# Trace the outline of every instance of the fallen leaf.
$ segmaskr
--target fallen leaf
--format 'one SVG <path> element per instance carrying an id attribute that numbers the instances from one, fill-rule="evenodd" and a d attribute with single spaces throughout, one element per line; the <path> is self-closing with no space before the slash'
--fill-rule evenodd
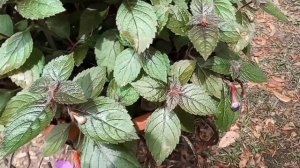
<path id="1" fill-rule="evenodd" d="M 250 159 L 251 153 L 247 148 L 244 148 L 242 154 L 240 156 L 239 168 L 245 168 L 247 164 Z"/>
<path id="2" fill-rule="evenodd" d="M 284 83 L 286 81 L 280 77 L 272 76 L 271 77 L 272 79 L 277 82 Z"/>
<path id="3" fill-rule="evenodd" d="M 286 103 L 291 101 L 291 98 L 288 97 L 276 91 L 272 91 L 275 96 L 280 100 Z"/>
<path id="4" fill-rule="evenodd" d="M 290 122 L 286 124 L 281 130 L 286 131 L 290 131 L 295 129 L 295 124 L 292 122 Z"/>
<path id="5" fill-rule="evenodd" d="M 221 139 L 218 146 L 219 148 L 223 148 L 227 147 L 232 144 L 239 138 L 239 134 L 237 132 L 233 131 L 228 131 Z"/>
<path id="6" fill-rule="evenodd" d="M 267 119 L 264 121 L 265 125 L 265 126 L 271 133 L 275 132 L 276 129 L 275 124 L 275 120 L 274 120 L 270 118 L 268 119 Z"/>
<path id="7" fill-rule="evenodd" d="M 255 163 L 256 167 L 261 168 L 266 168 L 265 164 L 264 163 L 263 158 L 261 154 L 257 153 L 254 158 L 255 158 Z"/>
<path id="8" fill-rule="evenodd" d="M 256 125 L 252 132 L 253 132 L 253 134 L 258 140 L 261 136 L 261 133 L 263 129 L 262 125 Z"/>
<path id="9" fill-rule="evenodd" d="M 300 62 L 296 62 L 298 63 L 294 63 L 295 66 L 300 66 Z"/>
<path id="10" fill-rule="evenodd" d="M 269 23 L 266 24 L 269 26 L 270 30 L 271 30 L 269 36 L 270 34 L 270 37 L 275 35 L 276 31 L 276 29 L 274 25 L 275 24 Z"/>

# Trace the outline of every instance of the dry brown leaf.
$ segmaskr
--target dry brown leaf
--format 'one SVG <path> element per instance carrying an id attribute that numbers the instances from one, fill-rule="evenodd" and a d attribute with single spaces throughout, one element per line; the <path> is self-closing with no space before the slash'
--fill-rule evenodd
<path id="1" fill-rule="evenodd" d="M 276 129 L 275 124 L 275 120 L 268 118 L 270 119 L 266 119 L 265 122 L 264 120 L 265 126 L 269 131 L 273 133 L 273 131 L 274 133 Z"/>
<path id="2" fill-rule="evenodd" d="M 290 102 L 292 99 L 291 98 L 284 95 L 276 91 L 272 91 L 275 96 L 280 100 L 286 103 Z"/>
<path id="3" fill-rule="evenodd" d="M 261 136 L 261 133 L 263 129 L 262 125 L 256 125 L 252 132 L 253 132 L 253 134 L 258 140 Z"/>
<path id="4" fill-rule="evenodd" d="M 286 80 L 282 79 L 282 77 L 271 76 L 271 78 L 275 81 L 280 83 L 284 83 L 285 81 Z"/>
<path id="5" fill-rule="evenodd" d="M 274 25 L 275 24 L 269 23 L 266 24 L 269 26 L 270 30 L 270 35 L 269 33 L 270 37 L 275 35 L 276 31 L 276 29 Z"/>
<path id="6" fill-rule="evenodd" d="M 300 62 L 298 62 L 293 65 L 297 66 L 300 66 Z"/>
<path id="7" fill-rule="evenodd" d="M 242 154 L 240 156 L 239 168 L 245 168 L 247 164 L 249 161 L 251 154 L 251 152 L 246 148 L 244 148 Z"/>
<path id="8" fill-rule="evenodd" d="M 286 124 L 281 130 L 286 131 L 290 131 L 295 129 L 295 124 L 292 122 L 290 122 Z"/>
<path id="9" fill-rule="evenodd" d="M 223 148 L 227 147 L 235 142 L 239 137 L 239 133 L 238 133 L 234 131 L 228 131 L 221 139 L 218 146 L 219 148 Z"/>
<path id="10" fill-rule="evenodd" d="M 264 163 L 263 158 L 261 154 L 257 153 L 255 156 L 255 161 L 256 167 L 261 168 L 266 168 L 265 164 Z"/>

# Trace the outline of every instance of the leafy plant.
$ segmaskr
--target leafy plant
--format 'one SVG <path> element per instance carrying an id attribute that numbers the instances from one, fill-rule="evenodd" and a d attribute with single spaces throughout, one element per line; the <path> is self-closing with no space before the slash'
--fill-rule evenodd
<path id="1" fill-rule="evenodd" d="M 210 116 L 216 119 L 216 125 L 222 130 L 229 128 L 239 115 L 232 108 L 232 103 L 238 99 L 230 86 L 247 81 L 258 82 L 265 82 L 267 79 L 262 70 L 249 58 L 249 46 L 255 32 L 255 26 L 248 15 L 259 7 L 283 21 L 289 20 L 271 1 L 217 0 L 118 0 L 108 1 L 84 0 L 80 1 L 62 0 L 0 0 L 0 79 L 1 83 L 0 108 L 1 115 L 0 124 L 5 126 L 0 151 L 0 156 L 7 156 L 34 138 L 50 125 L 55 125 L 45 140 L 45 145 L 42 149 L 45 156 L 55 154 L 67 143 L 81 153 L 81 163 L 83 167 L 140 167 L 133 148 L 128 143 L 136 144 L 139 139 L 145 139 L 148 148 L 158 166 L 172 153 L 179 141 L 182 130 L 192 132 L 195 116 Z M 134 118 L 148 112 L 152 112 L 147 122 L 145 131 L 136 129 Z"/>

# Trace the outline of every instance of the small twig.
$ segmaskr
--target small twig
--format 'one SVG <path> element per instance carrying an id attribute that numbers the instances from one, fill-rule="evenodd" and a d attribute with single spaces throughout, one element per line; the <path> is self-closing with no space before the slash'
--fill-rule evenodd
<path id="1" fill-rule="evenodd" d="M 46 163 L 48 164 L 49 168 L 53 168 L 51 164 L 51 162 Z"/>
<path id="2" fill-rule="evenodd" d="M 12 161 L 13 163 L 14 153 L 15 155 L 14 151 L 10 157 L 9 162 L 8 164 L 9 168 L 15 168 L 15 166 L 13 166 Z"/>
<path id="3" fill-rule="evenodd" d="M 182 135 L 181 135 L 183 139 L 184 139 L 191 149 L 195 158 L 197 158 L 197 157 L 194 146 L 193 145 L 191 142 L 186 136 Z"/>
<path id="4" fill-rule="evenodd" d="M 31 162 L 31 158 L 29 152 L 30 151 L 26 152 L 26 154 L 28 158 L 28 164 L 27 168 L 30 168 Z"/>
<path id="5" fill-rule="evenodd" d="M 252 1 L 249 2 L 240 7 L 238 10 L 239 11 L 245 7 L 246 7 L 253 3 Z"/>
<path id="6" fill-rule="evenodd" d="M 43 156 L 39 162 L 39 164 L 38 168 L 40 168 L 44 159 L 44 158 Z"/>

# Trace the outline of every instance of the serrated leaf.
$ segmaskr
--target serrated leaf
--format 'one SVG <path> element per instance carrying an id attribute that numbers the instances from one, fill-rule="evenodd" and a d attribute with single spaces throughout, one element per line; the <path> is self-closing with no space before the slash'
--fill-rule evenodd
<path id="1" fill-rule="evenodd" d="M 181 8 L 188 9 L 188 4 L 187 3 L 189 2 L 186 2 L 191 0 L 174 0 L 172 1 L 176 4 L 175 5 Z"/>
<path id="2" fill-rule="evenodd" d="M 129 48 L 123 51 L 117 56 L 114 69 L 114 76 L 116 81 L 120 86 L 124 86 L 131 82 L 135 80 L 139 74 L 142 66 L 141 65 L 141 61 L 139 57 L 140 57 L 133 49 Z"/>
<path id="3" fill-rule="evenodd" d="M 230 127 L 236 120 L 238 116 L 238 112 L 233 112 L 231 106 L 232 105 L 231 98 L 228 92 L 228 90 L 223 90 L 222 93 L 222 97 L 220 102 L 218 106 L 218 112 L 216 115 L 217 118 L 216 123 L 217 127 L 222 130 L 226 130 L 230 128 Z"/>
<path id="4" fill-rule="evenodd" d="M 96 168 L 100 167 L 111 168 L 139 168 L 140 166 L 138 161 L 134 153 L 130 151 L 123 146 L 120 145 L 102 144 L 96 141 L 94 141 L 86 137 L 84 139 L 82 152 L 81 159 L 81 163 L 82 167 L 87 168 Z"/>
<path id="5" fill-rule="evenodd" d="M 186 84 L 188 85 L 184 85 L 181 89 L 181 98 L 179 102 L 179 106 L 185 111 L 195 115 L 199 115 L 203 116 L 204 115 L 208 115 L 216 113 L 217 109 L 212 99 L 204 90 L 204 89 L 199 86 L 192 84 Z"/>
<path id="6" fill-rule="evenodd" d="M 25 106 L 37 101 L 43 99 L 43 96 L 39 94 L 36 94 L 30 93 L 26 91 L 21 91 L 23 92 L 20 92 L 15 96 L 11 98 L 9 102 L 8 102 L 2 115 L 0 119 L 1 126 L 2 125 L 6 125 L 10 122 L 11 122 L 15 115 L 18 115 L 17 111 Z"/>
<path id="7" fill-rule="evenodd" d="M 89 48 L 89 46 L 84 44 L 80 46 L 74 50 L 74 55 L 73 53 L 74 61 L 74 62 L 77 67 L 81 65 L 82 64 L 84 59 L 86 58 Z"/>
<path id="8" fill-rule="evenodd" d="M 211 72 L 202 68 L 198 67 L 196 71 L 194 73 L 191 79 L 192 83 L 197 84 L 195 85 L 203 86 L 203 87 L 209 94 L 214 96 L 217 98 L 221 98 L 221 93 L 223 85 L 223 83 L 222 79 Z"/>
<path id="9" fill-rule="evenodd" d="M 169 18 L 167 25 L 167 26 L 171 31 L 177 35 L 185 36 L 188 34 L 188 30 L 189 28 L 188 23 L 191 17 L 191 15 L 187 9 L 181 8 L 177 6 L 172 6 L 169 10 L 170 13 Z"/>
<path id="10" fill-rule="evenodd" d="M 94 98 L 98 96 L 101 92 L 106 81 L 106 72 L 105 68 L 101 67 L 93 67 L 88 69 L 87 69 L 78 74 L 73 80 L 74 81 L 80 85 L 84 92 L 86 98 Z"/>
<path id="11" fill-rule="evenodd" d="M 7 104 L 14 95 L 15 97 L 16 91 L 14 90 L 0 89 L 0 115 L 1 117 L 2 115 L 3 111 Z M 0 124 L 1 122 L 1 118 L 0 116 Z"/>
<path id="12" fill-rule="evenodd" d="M 46 157 L 50 156 L 56 153 L 60 150 L 62 150 L 68 138 L 69 133 L 71 126 L 70 128 L 70 124 L 66 123 L 63 123 L 63 124 L 56 125 L 46 137 L 45 140 L 45 142 L 42 149 L 43 149 L 43 155 Z"/>
<path id="13" fill-rule="evenodd" d="M 196 61 L 192 60 L 182 60 L 177 62 L 176 62 L 172 65 L 170 69 L 169 76 L 171 76 L 172 79 L 179 80 L 181 84 L 187 84 L 190 79 L 195 69 L 196 65 Z"/>
<path id="14" fill-rule="evenodd" d="M 82 89 L 80 85 L 79 86 L 76 82 L 70 81 L 63 81 L 58 83 L 58 87 L 54 93 L 54 97 L 53 98 L 57 103 L 64 104 L 78 104 L 83 103 L 87 101 L 84 90 Z"/>
<path id="15" fill-rule="evenodd" d="M 255 27 L 254 23 L 250 23 L 246 24 L 241 27 L 241 31 L 240 33 L 241 37 L 239 41 L 235 44 L 232 45 L 233 50 L 237 53 L 241 51 L 246 47 L 247 47 L 252 40 L 254 36 L 256 31 L 255 32 Z"/>
<path id="16" fill-rule="evenodd" d="M 145 137 L 147 145 L 154 159 L 157 163 L 159 165 L 169 156 L 179 142 L 179 138 L 181 133 L 181 128 L 179 119 L 173 111 L 170 112 L 162 108 L 158 109 L 152 113 L 148 120 L 146 127 L 145 133 Z"/>
<path id="17" fill-rule="evenodd" d="M 60 81 L 67 80 L 70 76 L 72 72 L 74 67 L 74 63 L 73 54 L 69 54 L 71 55 L 66 55 L 58 57 L 52 60 L 44 67 L 43 74 L 42 76 L 45 77 L 50 78 L 55 81 Z"/>
<path id="18" fill-rule="evenodd" d="M 63 15 L 59 15 L 57 16 L 48 18 L 46 21 L 47 26 L 49 29 L 49 30 L 53 32 L 58 36 L 62 38 L 68 39 L 70 35 L 70 20 L 67 16 Z"/>
<path id="19" fill-rule="evenodd" d="M 165 100 L 166 100 L 167 90 L 167 86 L 163 82 L 153 79 L 149 77 L 144 77 L 139 80 L 135 82 L 131 83 L 131 84 L 135 89 L 141 96 L 149 101 L 156 102 L 161 102 Z"/>
<path id="20" fill-rule="evenodd" d="M 116 57 L 122 52 L 124 47 L 121 45 L 119 41 L 117 36 L 118 34 L 117 30 L 113 29 L 112 30 L 108 30 L 103 33 L 97 40 L 95 47 L 95 51 L 97 63 L 100 66 L 108 67 L 107 68 L 109 72 L 113 71 L 115 65 Z"/>
<path id="21" fill-rule="evenodd" d="M 180 100 L 181 92 L 181 87 L 182 87 L 180 83 L 179 85 L 179 82 L 175 80 L 176 81 L 172 81 L 169 85 L 169 87 L 166 99 L 165 108 L 169 111 L 173 111 L 177 106 Z"/>
<path id="22" fill-rule="evenodd" d="M 288 17 L 274 4 L 271 0 L 268 0 L 268 2 L 264 4 L 261 4 L 260 6 L 264 11 L 273 16 L 282 21 L 288 21 Z"/>
<path id="23" fill-rule="evenodd" d="M 114 79 L 109 83 L 107 90 L 107 96 L 115 100 L 125 106 L 129 106 L 133 104 L 139 99 L 139 95 L 131 85 L 127 85 L 122 87 L 118 86 L 118 85 Z"/>
<path id="24" fill-rule="evenodd" d="M 138 139 L 135 128 L 130 116 L 125 108 L 121 105 L 117 103 L 112 99 L 104 97 L 99 97 L 95 99 L 84 104 L 79 107 L 80 110 L 87 112 L 86 119 L 87 117 L 87 122 L 79 127 L 82 132 L 88 137 L 100 143 L 109 143 L 116 144 L 131 140 Z"/>
<path id="25" fill-rule="evenodd" d="M 208 61 L 207 60 L 203 66 L 205 68 L 212 70 L 214 72 L 221 74 L 228 75 L 230 74 L 230 70 L 231 64 L 229 60 L 227 59 L 226 59 L 219 57 L 214 57 L 210 58 Z"/>
<path id="26" fill-rule="evenodd" d="M 55 85 L 55 81 L 52 80 L 52 79 L 44 77 L 40 77 L 42 78 L 37 79 L 30 87 L 28 91 L 32 93 L 43 94 L 41 93 L 46 93 L 49 89 L 49 87 L 53 85 L 54 83 Z"/>
<path id="27" fill-rule="evenodd" d="M 80 19 L 79 36 L 80 37 L 84 36 L 82 35 L 89 36 L 91 32 L 92 33 L 94 29 L 98 28 L 105 18 L 107 17 L 108 13 L 109 7 L 104 4 L 101 3 L 100 9 L 99 9 L 92 7 L 86 8 L 81 15 Z"/>
<path id="28" fill-rule="evenodd" d="M 154 7 L 156 15 L 158 19 L 157 21 L 158 23 L 158 32 L 161 32 L 166 25 L 168 21 L 169 15 L 169 7 L 165 5 L 155 5 Z"/>
<path id="29" fill-rule="evenodd" d="M 239 23 L 233 22 L 234 23 L 230 22 L 222 22 L 219 26 L 221 32 L 220 33 L 220 41 L 227 42 L 237 42 L 241 37 L 240 33 L 241 25 L 237 24 Z"/>
<path id="30" fill-rule="evenodd" d="M 12 72 L 14 74 L 10 76 L 10 79 L 17 85 L 23 88 L 24 89 L 28 89 L 33 83 L 35 81 L 40 78 L 41 73 L 42 73 L 45 62 L 45 59 L 43 53 L 39 50 L 35 48 L 34 48 L 30 56 L 22 66 L 17 70 Z"/>
<path id="31" fill-rule="evenodd" d="M 33 42 L 30 34 L 27 30 L 23 32 L 19 32 L 13 35 L 5 41 L 2 45 L 0 49 L 0 75 L 3 75 L 9 72 L 22 66 L 30 55 L 32 51 L 33 47 Z"/>
<path id="32" fill-rule="evenodd" d="M 6 15 L 0 15 L 0 23 L 1 21 L 0 28 L 0 40 L 2 36 L 3 35 L 8 36 L 8 37 L 12 35 L 13 33 L 13 23 L 10 17 L 11 16 L 4 14 Z M 0 5 L 1 7 L 1 3 L 0 1 Z"/>
<path id="33" fill-rule="evenodd" d="M 148 49 L 150 50 L 146 50 L 142 55 L 142 66 L 145 72 L 151 77 L 162 81 L 166 83 L 167 83 L 167 79 L 168 73 L 170 66 L 170 61 L 167 55 L 159 51 L 152 49 Z"/>
<path id="34" fill-rule="evenodd" d="M 58 0 L 46 0 L 48 1 L 40 0 L 23 0 L 17 2 L 17 11 L 25 18 L 34 20 L 41 19 L 52 16 L 59 13 L 64 12 L 65 10 L 62 3 Z"/>
<path id="35" fill-rule="evenodd" d="M 244 79 L 254 82 L 259 83 L 266 82 L 267 80 L 267 78 L 265 74 L 260 68 L 258 65 L 250 63 L 243 63 L 242 68 L 240 74 L 240 76 Z"/>
<path id="36" fill-rule="evenodd" d="M 4 131 L 4 139 L 0 149 L 0 156 L 6 156 L 16 150 L 20 147 L 28 142 L 35 137 L 50 124 L 51 121 L 54 116 L 54 112 L 47 108 L 47 107 L 43 100 L 41 101 L 37 101 L 26 105 L 16 111 L 17 114 L 10 121 Z"/>
<path id="37" fill-rule="evenodd" d="M 217 46 L 219 38 L 219 31 L 217 27 L 213 25 L 209 25 L 206 27 L 194 26 L 189 32 L 189 37 L 191 41 L 196 49 L 201 55 L 206 61 L 207 59 Z"/>
<path id="38" fill-rule="evenodd" d="M 235 9 L 234 7 L 229 0 L 214 0 L 214 4 L 216 13 L 225 21 L 232 21 L 236 20 L 235 13 Z"/>
<path id="39" fill-rule="evenodd" d="M 147 49 L 152 42 L 154 37 L 157 30 L 156 26 L 158 25 L 157 21 L 157 17 L 154 9 L 151 5 L 141 0 L 132 0 L 128 1 L 123 1 L 117 12 L 116 23 L 121 36 L 123 36 L 135 50 L 139 53 L 141 53 Z"/>

